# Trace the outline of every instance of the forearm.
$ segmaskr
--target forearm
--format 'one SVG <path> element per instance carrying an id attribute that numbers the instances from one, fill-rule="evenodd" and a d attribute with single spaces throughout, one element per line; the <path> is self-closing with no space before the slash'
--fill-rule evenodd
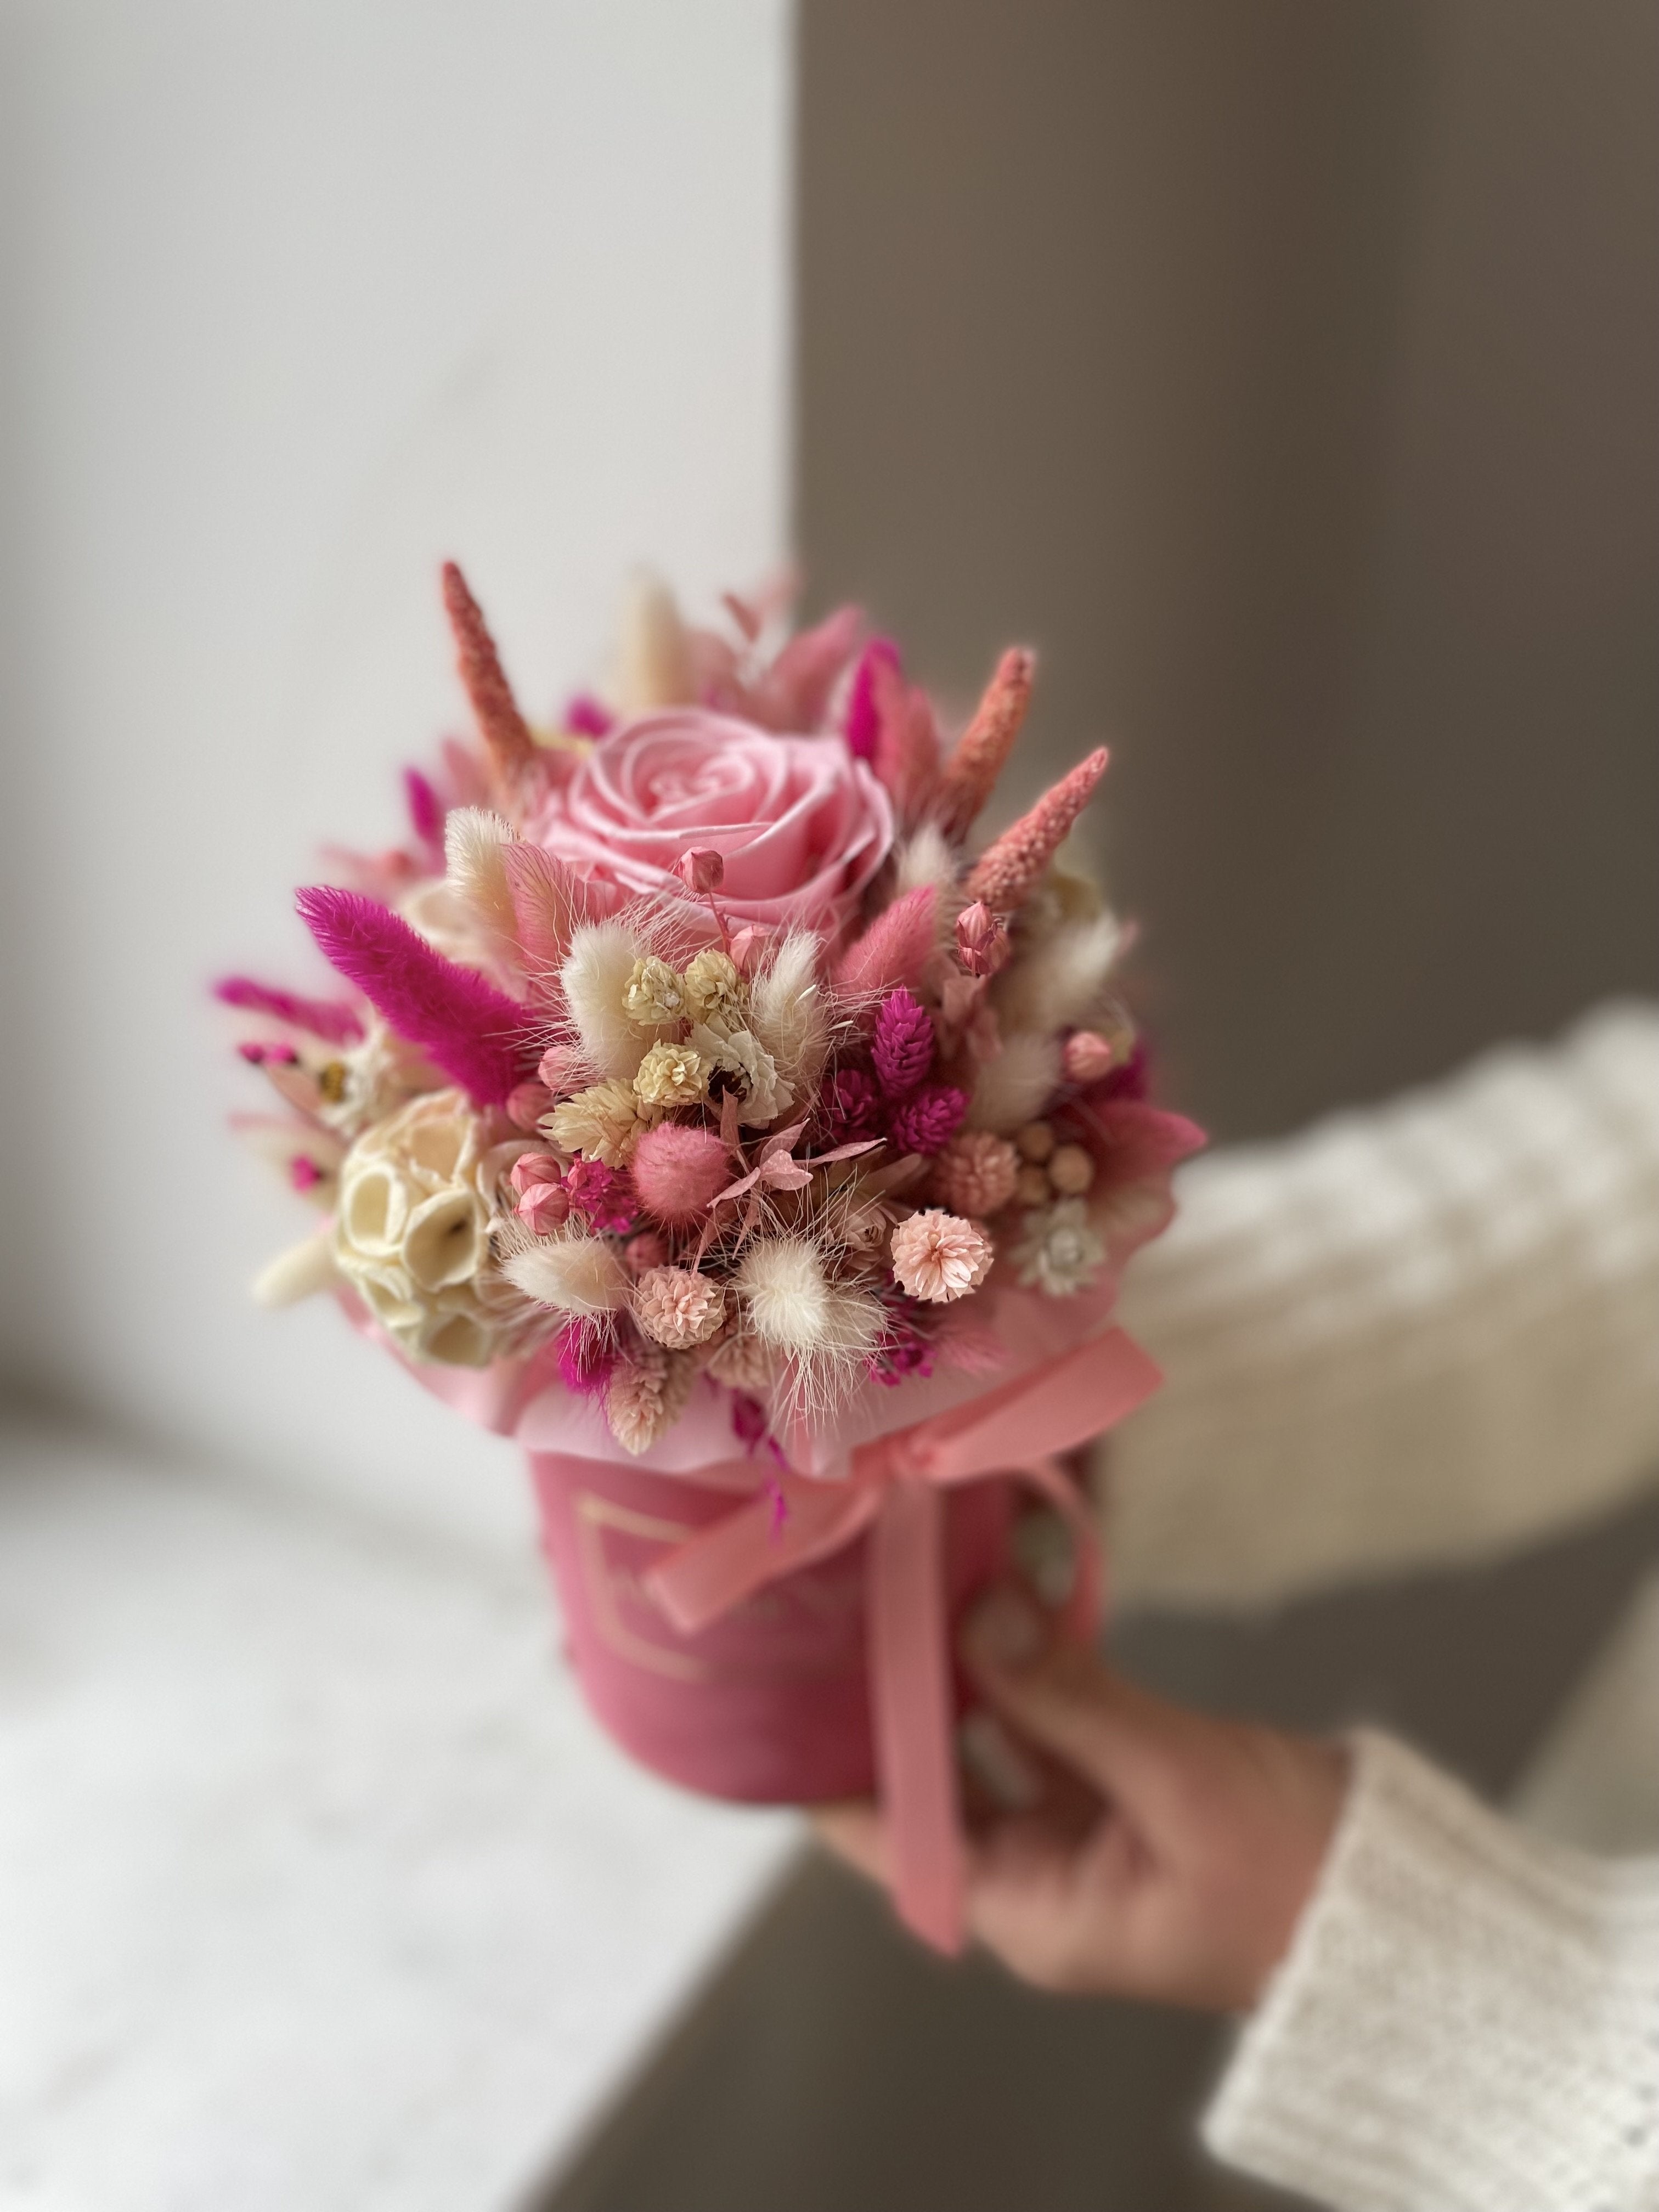
<path id="1" fill-rule="evenodd" d="M 1358 1739 L 1354 1784 L 1324 1871 L 1285 1960 L 1247 2027 L 1204 2125 L 1208 2145 L 1228 2161 L 1343 2212 L 1631 2212 L 1659 2203 L 1659 1861 L 1608 1865 L 1526 1836 L 1401 1746 L 1375 1736 Z"/>
<path id="2" fill-rule="evenodd" d="M 1497 1054 L 1451 1083 L 1365 1114 L 1344 1115 L 1285 1144 L 1224 1153 L 1187 1170 L 1176 1226 L 1130 1270 L 1122 1317 L 1166 1370 L 1165 1388 L 1112 1439 L 1105 1487 L 1119 1602 L 1268 1602 L 1325 1582 L 1487 1555 L 1601 1509 L 1659 1474 L 1659 1012 L 1632 1007 L 1594 1018 L 1556 1049 Z"/>

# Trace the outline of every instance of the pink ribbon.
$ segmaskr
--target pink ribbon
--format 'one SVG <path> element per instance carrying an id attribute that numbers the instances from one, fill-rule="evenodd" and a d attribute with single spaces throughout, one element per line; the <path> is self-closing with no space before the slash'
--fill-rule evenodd
<path id="1" fill-rule="evenodd" d="M 963 1945 L 965 1864 L 952 1744 L 949 1634 L 943 1563 L 943 1491 L 955 1485 L 999 1474 L 1022 1479 L 1063 1515 L 1075 1538 L 1077 1569 L 1062 1626 L 1073 1637 L 1091 1637 L 1099 1615 L 1099 1552 L 1085 1504 L 1054 1456 L 1090 1441 L 1134 1408 L 1158 1385 L 1159 1370 L 1122 1330 L 1115 1328 L 990 1393 L 858 1449 L 847 1482 L 811 1481 L 788 1472 L 656 1563 L 643 1579 L 665 1614 L 683 1632 L 696 1632 L 761 1589 L 870 1533 L 867 1619 L 877 1770 L 890 1834 L 896 1903 L 905 1923 L 935 1948 L 953 1954 Z"/>

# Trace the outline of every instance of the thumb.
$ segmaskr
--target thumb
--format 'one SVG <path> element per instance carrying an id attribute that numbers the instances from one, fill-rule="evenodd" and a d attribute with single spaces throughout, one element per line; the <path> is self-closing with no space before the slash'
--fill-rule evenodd
<path id="1" fill-rule="evenodd" d="M 969 1616 L 959 1645 L 964 1666 L 994 1707 L 1025 1736 L 1128 1809 L 1157 1810 L 1173 1765 L 1167 1723 L 1179 1720 L 1174 1711 L 1113 1674 L 1091 1648 L 1055 1638 L 1048 1617 L 1016 1585 L 1003 1585 L 981 1601 Z"/>

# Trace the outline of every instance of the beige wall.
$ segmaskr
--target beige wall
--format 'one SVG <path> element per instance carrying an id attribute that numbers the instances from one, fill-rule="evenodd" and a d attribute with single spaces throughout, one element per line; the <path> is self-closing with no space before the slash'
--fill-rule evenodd
<path id="1" fill-rule="evenodd" d="M 1002 641 L 1026 637 L 1044 652 L 1042 702 L 1018 797 L 1103 732 L 1116 750 L 1101 825 L 1115 888 L 1144 921 L 1146 1011 L 1165 1042 L 1170 1092 L 1228 1136 L 1268 1131 L 1438 1071 L 1501 1035 L 1547 1032 L 1607 991 L 1659 988 L 1659 652 L 1658 10 L 1645 3 L 1371 0 L 805 0 L 801 31 L 797 533 L 817 595 L 860 594 L 911 647 L 917 669 L 965 698 Z"/>

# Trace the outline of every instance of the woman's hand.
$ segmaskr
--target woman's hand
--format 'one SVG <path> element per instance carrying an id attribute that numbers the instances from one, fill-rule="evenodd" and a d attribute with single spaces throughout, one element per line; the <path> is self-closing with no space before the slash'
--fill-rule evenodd
<path id="1" fill-rule="evenodd" d="M 1012 1737 L 1002 1795 L 1029 1797 L 1028 1808 L 994 1820 L 969 1842 L 968 1918 L 975 1935 L 1021 1978 L 1051 1990 L 1111 1994 L 1211 2010 L 1249 2008 L 1285 1952 L 1322 1864 L 1345 1795 L 1347 1761 L 1340 1747 L 1257 1725 L 1218 1720 L 1163 1702 L 1113 1674 L 1091 1651 L 1054 1641 L 1045 1615 L 1021 1589 L 1009 1585 L 992 1594 L 971 1616 L 962 1645 L 964 1663 Z M 817 1824 L 832 1847 L 878 1881 L 884 1872 L 879 1815 L 867 1805 L 823 1808 Z"/>

